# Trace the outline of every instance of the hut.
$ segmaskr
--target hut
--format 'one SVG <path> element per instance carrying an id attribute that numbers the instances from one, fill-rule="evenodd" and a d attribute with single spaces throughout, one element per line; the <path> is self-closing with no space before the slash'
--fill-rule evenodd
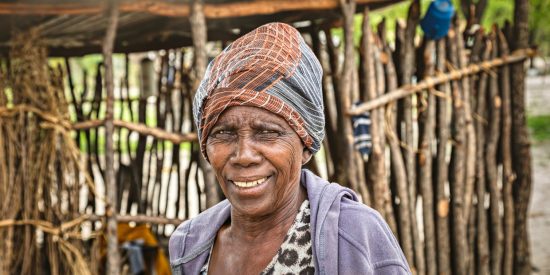
<path id="1" fill-rule="evenodd" d="M 223 199 L 208 164 L 200 155 L 190 111 L 192 96 L 205 70 L 209 56 L 244 33 L 267 22 L 280 21 L 295 25 L 304 35 L 325 68 L 324 84 L 327 137 L 321 151 L 307 167 L 358 192 L 363 201 L 380 212 L 396 235 L 415 274 L 524 273 L 530 270 L 526 215 L 530 186 L 530 160 L 524 114 L 522 61 L 535 53 L 525 43 L 526 0 L 516 0 L 515 23 L 486 30 L 464 29 L 456 17 L 447 36 L 435 41 L 415 33 L 421 17 L 420 1 L 411 1 L 407 20 L 396 24 L 394 41 L 387 38 L 384 20 L 373 33 L 369 25 L 369 11 L 399 2 L 395 0 L 288 0 L 64 1 L 1 1 L 0 8 L 0 249 L 6 252 L 0 259 L 0 271 L 10 274 L 104 273 L 117 274 L 127 261 L 137 239 L 150 240 L 140 247 L 154 250 L 150 266 L 162 266 L 163 248 L 172 229 L 182 221 Z M 370 117 L 371 149 L 366 158 L 354 149 L 352 117 L 365 115 Z M 103 58 L 94 71 L 75 72 L 73 59 L 100 52 Z M 125 56 L 119 78 L 114 75 L 113 53 Z M 133 55 L 157 50 L 154 62 L 147 58 L 131 63 Z M 130 83 L 130 72 L 136 65 L 141 73 L 138 83 Z M 359 31 L 355 18 L 364 19 Z M 354 41 L 355 33 L 360 33 L 360 41 Z M 132 92 L 132 86 L 140 86 L 137 93 Z"/>

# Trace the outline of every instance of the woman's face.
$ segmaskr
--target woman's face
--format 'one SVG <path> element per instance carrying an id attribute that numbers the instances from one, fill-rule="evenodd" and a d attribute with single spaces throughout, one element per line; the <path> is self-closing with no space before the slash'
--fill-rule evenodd
<path id="1" fill-rule="evenodd" d="M 311 156 L 310 150 L 305 150 L 300 138 L 282 117 L 260 108 L 245 106 L 235 106 L 228 109 L 221 114 L 216 124 L 211 130 L 206 143 L 206 152 L 209 160 L 214 169 L 219 183 L 225 195 L 231 203 L 234 210 L 245 215 L 258 217 L 271 214 L 287 204 L 300 193 L 300 172 L 302 164 L 308 161 Z"/>

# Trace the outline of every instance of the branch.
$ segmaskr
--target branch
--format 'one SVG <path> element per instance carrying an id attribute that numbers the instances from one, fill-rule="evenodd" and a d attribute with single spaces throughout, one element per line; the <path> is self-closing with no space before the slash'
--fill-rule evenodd
<path id="1" fill-rule="evenodd" d="M 281 0 L 277 1 L 269 0 L 261 0 L 257 1 L 248 1 L 218 4 L 204 4 L 204 13 L 206 18 L 223 18 L 240 17 L 256 15 L 265 15 L 288 11 L 305 10 L 325 10 L 334 9 L 339 7 L 339 0 L 303 0 L 299 1 L 291 0 Z M 19 15 L 68 15 L 99 14 L 105 9 L 101 3 L 95 4 L 71 3 L 69 4 L 37 4 L 19 3 L 0 3 L 0 14 Z M 156 1 L 143 1 L 127 2 L 119 4 L 119 12 L 132 12 L 147 13 L 160 16 L 173 17 L 188 17 L 191 13 L 188 3 L 175 3 Z M 390 4 L 396 2 L 392 0 L 356 0 L 357 4 Z"/>
<path id="2" fill-rule="evenodd" d="M 483 70 L 488 70 L 495 67 L 502 66 L 507 64 L 519 62 L 536 55 L 536 50 L 529 48 L 526 49 L 518 50 L 510 55 L 476 64 L 472 64 L 464 68 L 436 76 L 427 78 L 413 86 L 407 85 L 401 87 L 391 92 L 387 93 L 372 100 L 364 103 L 348 111 L 346 115 L 351 116 L 361 114 L 365 112 L 384 105 L 407 96 L 433 87 L 450 81 L 457 80 L 470 75 L 478 73 Z"/>
<path id="3" fill-rule="evenodd" d="M 184 220 L 175 218 L 169 218 L 158 216 L 136 215 L 120 215 L 116 217 L 118 222 L 127 223 L 132 222 L 139 223 L 162 224 L 168 224 L 177 225 L 181 224 Z M 92 221 L 101 221 L 105 219 L 105 216 L 95 215 L 87 215 L 85 220 Z"/>
<path id="4" fill-rule="evenodd" d="M 119 120 L 115 119 L 112 124 L 116 127 L 121 127 L 137 132 L 141 134 L 156 137 L 154 138 L 170 141 L 173 143 L 178 144 L 185 142 L 197 141 L 197 133 L 191 133 L 181 134 L 177 133 L 169 132 L 163 129 L 154 127 L 150 127 L 142 123 L 136 123 Z M 100 127 L 105 125 L 103 120 L 89 120 L 87 121 L 79 122 L 72 124 L 72 130 L 80 130 Z"/>

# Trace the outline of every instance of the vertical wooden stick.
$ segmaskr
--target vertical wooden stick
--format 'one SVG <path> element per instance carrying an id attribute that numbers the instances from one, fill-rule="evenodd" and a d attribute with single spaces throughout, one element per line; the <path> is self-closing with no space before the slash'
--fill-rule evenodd
<path id="1" fill-rule="evenodd" d="M 427 90 L 424 94 L 419 94 L 417 98 L 420 103 L 418 125 L 419 123 L 419 149 L 417 161 L 418 170 L 418 183 L 422 197 L 422 207 L 424 226 L 426 265 L 426 274 L 433 275 L 437 274 L 437 261 L 436 254 L 435 233 L 433 205 L 432 170 L 432 142 L 434 137 L 435 101 L 434 94 Z M 434 63 L 435 41 L 426 39 L 423 50 L 423 73 L 424 77 L 428 77 L 434 74 Z"/>
<path id="2" fill-rule="evenodd" d="M 465 175 L 465 201 L 471 203 L 471 198 L 473 197 L 476 171 L 475 165 L 476 159 L 476 152 L 475 131 L 473 123 L 472 106 L 472 98 L 473 90 L 470 84 L 470 77 L 463 77 L 461 83 L 463 92 L 464 104 L 464 113 L 466 132 L 466 152 Z M 468 64 L 468 59 L 462 34 L 460 32 L 460 28 L 458 22 L 456 24 L 456 31 L 458 35 L 456 37 L 458 60 L 459 67 L 464 69 Z M 471 264 L 473 256 L 470 254 L 466 260 L 469 267 L 473 267 Z M 467 222 L 469 217 L 465 215 L 465 219 Z M 468 207 L 464 208 L 468 210 Z"/>
<path id="3" fill-rule="evenodd" d="M 385 132 L 386 123 L 384 115 L 384 108 L 380 107 L 371 112 L 372 125 L 371 132 L 373 136 L 373 150 L 372 155 L 374 155 L 376 150 L 378 162 L 375 166 L 379 170 L 373 173 L 377 175 L 377 180 L 374 182 L 375 190 L 378 190 L 376 196 L 380 197 L 383 209 L 383 214 L 389 226 L 395 235 L 397 235 L 397 223 L 394 214 L 391 192 L 386 171 L 386 155 Z M 386 91 L 386 77 L 384 73 L 384 67 L 382 63 L 386 63 L 389 58 L 384 58 L 384 45 L 386 40 L 385 35 L 385 19 L 378 26 L 379 33 L 376 37 L 376 43 L 373 43 L 373 51 L 375 59 L 376 86 L 375 97 L 383 95 Z M 374 141 L 375 134 L 377 138 L 376 144 Z M 373 119 L 372 114 L 377 114 Z M 375 151 L 375 146 L 378 147 Z"/>
<path id="4" fill-rule="evenodd" d="M 114 93 L 113 72 L 112 55 L 118 20 L 119 11 L 118 10 L 118 4 L 116 0 L 111 0 L 107 6 L 107 12 L 109 20 L 105 37 L 103 44 L 103 56 L 105 67 L 105 87 L 107 98 L 105 120 L 105 133 L 106 137 L 105 146 L 106 163 L 105 178 L 105 183 L 108 202 L 106 212 L 108 217 L 107 224 L 107 268 L 108 274 L 115 275 L 120 273 L 120 258 L 118 249 L 117 228 L 116 212 L 117 206 L 117 187 L 115 179 L 114 168 L 113 133 L 114 133 L 113 120 L 113 107 Z"/>
<path id="5" fill-rule="evenodd" d="M 337 106 L 338 114 L 342 114 L 351 107 L 352 82 L 353 70 L 355 69 L 354 36 L 354 17 L 356 5 L 354 0 L 340 0 L 340 6 L 344 21 L 344 61 L 339 82 L 339 86 L 340 94 L 335 95 L 337 100 Z M 336 176 L 339 177 L 339 183 L 349 187 L 353 186 L 357 183 L 356 174 L 357 176 L 353 150 L 353 139 L 351 122 L 347 116 L 341 115 L 337 115 L 337 122 L 338 128 L 343 130 L 343 137 L 339 140 L 342 151 L 340 153 L 344 156 L 339 171 L 335 169 Z"/>
<path id="6" fill-rule="evenodd" d="M 412 96 L 409 96 L 398 102 L 399 116 L 396 128 L 405 130 L 398 132 L 399 136 L 405 145 L 402 149 L 403 155 L 405 159 L 405 164 L 407 175 L 410 208 L 411 226 L 411 230 L 413 234 L 413 245 L 415 252 L 415 262 L 410 264 L 416 269 L 418 275 L 425 274 L 425 260 L 424 253 L 418 230 L 416 215 L 416 203 L 417 199 L 416 182 L 414 138 L 413 128 L 412 105 Z M 415 49 L 414 40 L 417 26 L 420 19 L 420 1 L 416 0 L 411 3 L 408 13 L 407 23 L 404 30 L 396 32 L 402 34 L 399 44 L 396 40 L 396 48 L 398 59 L 401 63 L 397 70 L 399 86 L 411 84 L 414 69 L 415 57 Z"/>
<path id="7" fill-rule="evenodd" d="M 465 205 L 464 209 L 465 213 L 464 217 L 467 222 L 468 218 L 468 214 L 470 211 L 473 194 L 476 170 L 475 166 L 476 160 L 476 142 L 475 131 L 473 123 L 472 110 L 471 104 L 472 104 L 471 94 L 474 94 L 471 86 L 469 77 L 464 77 L 461 82 L 464 108 L 464 118 L 466 134 L 466 152 L 465 175 L 465 186 L 464 195 Z M 457 32 L 456 40 L 458 59 L 458 64 L 461 69 L 467 66 L 468 60 L 466 54 L 465 46 L 458 22 L 456 24 L 456 34 Z"/>
<path id="8" fill-rule="evenodd" d="M 449 138 L 449 123 L 448 110 L 450 95 L 450 85 L 446 83 L 436 88 L 446 96 L 437 98 L 437 124 L 436 129 L 437 133 L 437 152 L 435 168 L 435 185 L 436 215 L 437 256 L 438 262 L 437 274 L 451 274 L 450 257 L 449 230 L 448 226 L 449 198 L 445 191 L 447 185 L 448 175 L 448 167 L 446 162 L 447 156 L 447 150 Z M 446 60 L 445 40 L 442 39 L 437 42 L 437 57 L 436 70 L 441 73 L 444 72 Z"/>
<path id="9" fill-rule="evenodd" d="M 191 93 L 191 98 L 194 98 L 195 93 L 206 70 L 208 60 L 207 59 L 206 45 L 207 41 L 207 30 L 206 21 L 203 10 L 203 0 L 193 0 L 191 3 L 191 12 L 189 20 L 190 20 L 192 38 L 194 50 L 194 54 L 193 83 Z"/>
<path id="10" fill-rule="evenodd" d="M 449 179 L 451 194 L 451 205 L 452 221 L 451 219 L 452 228 L 451 232 L 453 268 L 458 274 L 467 274 L 467 247 L 466 220 L 464 216 L 464 193 L 466 150 L 466 142 L 464 104 L 464 99 L 457 81 L 452 81 L 452 88 L 453 111 L 452 122 L 452 137 L 454 141 L 451 157 Z M 458 65 L 457 57 L 456 40 L 456 36 L 459 35 L 454 28 L 450 28 L 448 36 L 448 56 L 452 64 Z"/>
<path id="11" fill-rule="evenodd" d="M 503 274 L 508 275 L 513 275 L 514 248 L 513 244 L 514 236 L 514 208 L 512 194 L 512 184 L 514 180 L 514 174 L 512 170 L 511 147 L 511 142 L 510 138 L 511 132 L 511 124 L 512 118 L 510 96 L 510 71 L 508 66 L 504 66 L 500 68 L 499 81 L 498 81 L 500 88 L 502 101 L 501 124 L 501 132 L 500 151 L 502 155 L 502 170 L 503 177 L 502 192 L 504 213 L 503 214 L 504 229 Z M 499 52 L 500 56 L 507 56 L 509 53 L 508 45 L 503 32 L 498 31 L 498 38 Z"/>
<path id="12" fill-rule="evenodd" d="M 335 136 L 334 121 L 335 115 L 333 105 L 332 107 L 333 100 L 329 100 L 332 98 L 331 84 L 330 86 L 331 78 L 327 75 L 333 75 L 331 69 L 331 73 L 328 73 L 326 59 L 323 54 L 324 52 L 323 46 L 319 37 L 321 35 L 319 25 L 313 24 L 310 33 L 312 41 L 312 47 L 316 56 L 319 60 L 325 72 L 323 75 L 322 85 L 323 89 L 323 96 L 325 119 L 325 130 L 326 132 L 324 144 L 325 156 L 325 160 L 328 178 L 330 179 L 334 177 L 333 168 L 332 155 L 335 150 L 335 143 L 333 137 Z M 324 32 L 327 41 L 326 44 L 327 46 L 332 44 L 330 40 L 330 32 Z"/>
<path id="13" fill-rule="evenodd" d="M 513 185 L 515 215 L 514 248 L 515 253 L 514 264 L 514 274 L 530 274 L 531 268 L 528 227 L 528 207 L 530 198 L 532 183 L 532 171 L 530 147 L 529 135 L 526 123 L 525 100 L 525 74 L 524 63 L 520 62 L 512 66 L 511 82 L 512 88 L 511 93 L 512 111 L 513 115 L 512 124 L 512 154 L 513 168 L 517 176 Z M 529 33 L 528 26 L 529 0 L 515 0 L 514 21 L 514 40 L 513 49 L 527 48 L 529 39 L 528 38 Z"/>
<path id="14" fill-rule="evenodd" d="M 89 114 L 90 118 L 95 119 L 101 119 L 100 112 L 101 106 L 104 89 L 103 88 L 103 75 L 101 69 L 103 65 L 99 62 L 97 66 L 97 71 L 95 80 L 94 95 L 91 109 Z M 105 178 L 105 173 L 100 160 L 99 150 L 99 137 L 100 133 L 99 128 L 95 128 L 92 132 L 94 137 L 93 148 L 93 156 L 92 158 L 100 173 L 102 178 Z"/>
<path id="15" fill-rule="evenodd" d="M 489 111 L 488 116 L 488 131 L 490 134 L 487 139 L 485 159 L 487 182 L 489 187 L 490 199 L 490 218 L 491 223 L 490 232 L 491 254 L 491 274 L 501 274 L 502 254 L 502 226 L 500 214 L 500 206 L 501 200 L 500 191 L 498 185 L 498 175 L 497 152 L 500 135 L 499 126 L 500 126 L 501 100 L 498 91 L 498 75 L 494 73 L 490 76 L 488 102 Z M 497 28 L 493 26 L 493 30 L 489 37 L 491 45 L 491 59 L 497 58 L 496 37 Z"/>
<path id="16" fill-rule="evenodd" d="M 477 247 L 476 272 L 480 274 L 489 274 L 489 242 L 487 228 L 487 215 L 485 206 L 486 186 L 485 164 L 483 160 L 485 156 L 486 129 L 487 125 L 487 108 L 486 97 L 488 73 L 481 73 L 477 88 L 476 106 L 475 110 L 478 117 L 475 121 L 476 139 L 477 143 L 476 160 L 476 188 L 477 206 L 476 210 L 477 222 L 476 247 Z M 487 40 L 482 54 L 481 61 L 487 60 L 490 56 L 492 44 Z"/>
<path id="17" fill-rule="evenodd" d="M 194 0 L 191 4 L 191 14 L 190 19 L 195 58 L 194 61 L 194 75 L 192 93 L 194 95 L 206 70 L 207 64 L 207 55 L 206 51 L 207 35 L 207 30 L 206 21 L 203 10 L 203 0 Z M 201 153 L 198 162 L 203 172 L 203 177 L 205 186 L 206 202 L 206 207 L 209 208 L 219 202 L 220 198 L 218 192 L 217 181 L 213 170 L 209 163 L 204 158 Z"/>
<path id="18" fill-rule="evenodd" d="M 366 172 L 366 177 L 367 185 L 372 188 L 373 208 L 380 212 L 383 217 L 385 217 L 383 194 L 383 188 L 387 181 L 383 177 L 385 168 L 383 159 L 382 142 L 380 135 L 379 109 L 374 109 L 370 111 L 371 125 L 370 132 L 372 139 L 372 151 L 368 160 Z M 362 92 L 367 101 L 377 97 L 377 88 L 378 84 L 377 77 L 377 63 L 375 55 L 375 44 L 373 40 L 373 35 L 368 22 L 369 22 L 369 13 L 365 9 L 364 16 L 363 28 L 364 50 L 365 51 L 363 63 L 367 68 L 363 70 L 368 74 L 363 76 L 368 79 L 365 86 L 366 90 Z"/>

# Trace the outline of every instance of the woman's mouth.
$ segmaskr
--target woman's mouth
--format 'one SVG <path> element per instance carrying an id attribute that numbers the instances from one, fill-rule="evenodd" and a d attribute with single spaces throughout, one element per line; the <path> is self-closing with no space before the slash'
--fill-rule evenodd
<path id="1" fill-rule="evenodd" d="M 265 182 L 268 178 L 269 177 L 266 177 L 255 180 L 249 181 L 232 181 L 235 185 L 241 188 L 249 188 L 257 186 Z"/>

